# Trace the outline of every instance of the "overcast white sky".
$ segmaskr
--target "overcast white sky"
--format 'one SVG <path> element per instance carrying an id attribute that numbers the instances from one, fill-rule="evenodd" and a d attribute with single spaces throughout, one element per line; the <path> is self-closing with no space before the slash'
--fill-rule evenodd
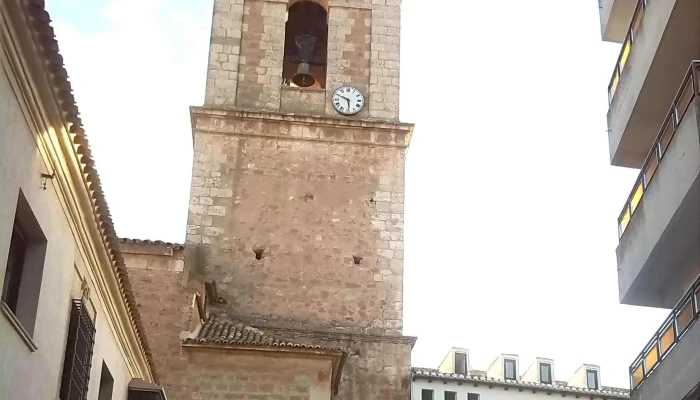
<path id="1" fill-rule="evenodd" d="M 618 305 L 615 248 L 617 244 L 616 218 L 638 172 L 609 166 L 605 116 L 607 110 L 606 87 L 620 46 L 600 41 L 598 6 L 594 0 L 445 0 L 441 1 L 403 0 L 401 117 L 417 125 L 406 164 L 405 299 L 405 334 L 419 336 L 413 352 L 413 365 L 435 367 L 452 345 L 471 349 L 472 368 L 485 369 L 500 352 L 519 354 L 523 369 L 537 356 L 555 359 L 555 379 L 567 379 L 582 362 L 602 365 L 602 384 L 628 387 L 627 367 L 659 326 L 668 311 Z M 189 106 L 203 103 L 212 0 L 47 0 L 119 236 L 180 242 L 184 240 L 192 158 Z"/>

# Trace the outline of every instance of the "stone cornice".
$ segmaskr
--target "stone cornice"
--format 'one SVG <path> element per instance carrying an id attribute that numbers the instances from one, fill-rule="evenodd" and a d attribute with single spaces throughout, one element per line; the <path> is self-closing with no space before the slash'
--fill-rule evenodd
<path id="1" fill-rule="evenodd" d="M 195 132 L 203 131 L 242 136 L 253 136 L 274 139 L 281 139 L 367 145 L 407 148 L 415 125 L 407 123 L 396 123 L 382 120 L 345 118 L 272 112 L 253 111 L 236 109 L 215 107 L 208 105 L 202 107 L 190 106 L 192 130 L 194 139 Z M 243 131 L 226 129 L 228 121 L 243 121 L 257 123 L 274 123 L 311 128 L 330 128 L 357 131 L 370 131 L 377 135 L 384 135 L 385 140 L 374 136 L 363 139 L 330 137 L 315 137 L 311 135 L 290 135 L 250 130 Z M 389 139 L 389 135 L 393 136 L 393 140 Z"/>

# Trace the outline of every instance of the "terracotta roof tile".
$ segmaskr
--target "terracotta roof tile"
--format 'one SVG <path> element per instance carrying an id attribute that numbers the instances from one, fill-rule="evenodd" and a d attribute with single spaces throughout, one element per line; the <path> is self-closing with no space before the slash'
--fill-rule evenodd
<path id="1" fill-rule="evenodd" d="M 144 239 L 146 240 L 138 239 L 120 238 L 118 242 L 126 244 L 149 245 L 154 245 L 167 246 L 177 250 L 186 248 L 183 244 L 169 242 L 165 242 L 160 240 L 152 240 Z"/>
<path id="2" fill-rule="evenodd" d="M 593 390 L 585 388 L 562 385 L 558 381 L 554 384 L 547 384 L 518 380 L 508 380 L 493 378 L 489 378 L 483 375 L 470 373 L 466 375 L 462 374 L 440 372 L 436 369 L 430 368 L 420 368 L 412 367 L 412 379 L 420 378 L 427 379 L 438 379 L 464 382 L 489 384 L 507 387 L 525 388 L 533 390 L 556 392 L 563 394 L 576 394 L 593 395 L 607 399 L 626 399 L 630 398 L 628 389 L 604 387 L 599 390 Z"/>
<path id="3" fill-rule="evenodd" d="M 141 346 L 145 354 L 154 379 L 158 382 L 158 378 L 139 312 L 128 277 L 128 273 L 119 249 L 119 243 L 101 185 L 100 178 L 95 168 L 86 134 L 83 128 L 82 123 L 72 90 L 55 35 L 51 23 L 51 18 L 45 8 L 45 0 L 20 0 L 22 5 L 29 20 L 29 28 L 34 34 L 40 52 L 39 56 L 45 60 L 48 78 L 52 85 L 65 122 L 70 125 L 69 131 L 76 153 L 79 157 L 85 180 L 86 189 L 92 198 L 93 206 L 93 212 L 103 236 L 104 242 L 112 262 L 122 296 L 125 301 L 131 322 L 134 326 Z"/>
<path id="4" fill-rule="evenodd" d="M 195 338 L 187 338 L 183 342 L 189 344 L 213 344 L 226 346 L 231 345 L 259 346 L 264 347 L 277 347 L 300 348 L 312 350 L 327 350 L 344 352 L 342 348 L 337 348 L 296 343 L 291 341 L 265 332 L 257 328 L 221 319 L 214 316 L 209 316 L 204 322 L 200 330 Z"/>

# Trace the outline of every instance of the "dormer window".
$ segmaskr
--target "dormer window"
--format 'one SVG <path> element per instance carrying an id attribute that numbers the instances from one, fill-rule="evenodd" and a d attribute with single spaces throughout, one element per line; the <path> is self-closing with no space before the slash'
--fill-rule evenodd
<path id="1" fill-rule="evenodd" d="M 594 390 L 598 390 L 599 386 L 599 384 L 598 371 L 593 369 L 587 369 L 586 371 L 587 383 L 587 388 L 590 389 Z"/>
<path id="2" fill-rule="evenodd" d="M 462 374 L 466 375 L 467 373 L 467 357 L 466 353 L 462 353 L 456 352 L 455 355 L 455 365 L 454 372 L 457 374 Z"/>
<path id="3" fill-rule="evenodd" d="M 548 363 L 540 363 L 539 366 L 539 370 L 540 382 L 544 384 L 551 384 L 553 383 L 552 376 L 552 365 Z"/>
<path id="4" fill-rule="evenodd" d="M 504 377 L 505 379 L 516 380 L 517 378 L 517 364 L 515 359 L 506 359 L 508 358 L 504 359 Z"/>

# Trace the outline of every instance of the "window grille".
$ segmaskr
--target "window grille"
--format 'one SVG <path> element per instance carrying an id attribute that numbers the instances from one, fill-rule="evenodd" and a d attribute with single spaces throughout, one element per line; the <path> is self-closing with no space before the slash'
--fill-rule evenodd
<path id="1" fill-rule="evenodd" d="M 86 306 L 82 300 L 73 300 L 70 318 L 69 329 L 66 348 L 60 394 L 60 400 L 86 400 L 88 390 L 92 357 L 94 345 L 95 333 L 95 328 Z"/>

